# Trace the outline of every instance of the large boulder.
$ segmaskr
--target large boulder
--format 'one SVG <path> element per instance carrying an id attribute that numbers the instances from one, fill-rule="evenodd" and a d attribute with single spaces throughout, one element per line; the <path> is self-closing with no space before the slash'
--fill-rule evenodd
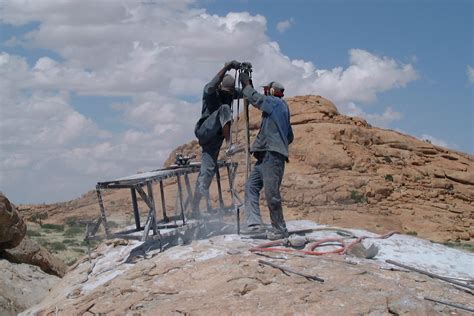
<path id="1" fill-rule="evenodd" d="M 0 315 L 16 315 L 20 312 L 38 303 L 48 294 L 50 290 L 60 279 L 57 277 L 44 272 L 36 266 L 24 264 L 16 264 L 0 259 Z"/>
<path id="2" fill-rule="evenodd" d="M 27 237 L 26 236 L 17 247 L 0 252 L 0 256 L 14 263 L 24 263 L 37 266 L 46 273 L 55 275 L 60 277 L 64 276 L 68 268 L 68 266 L 61 260 L 53 255 L 46 249 Z"/>
<path id="3" fill-rule="evenodd" d="M 24 237 L 26 233 L 26 224 L 20 216 L 15 206 L 11 204 L 9 200 L 0 191 L 0 249 L 8 249 L 16 247 L 21 242 Z"/>

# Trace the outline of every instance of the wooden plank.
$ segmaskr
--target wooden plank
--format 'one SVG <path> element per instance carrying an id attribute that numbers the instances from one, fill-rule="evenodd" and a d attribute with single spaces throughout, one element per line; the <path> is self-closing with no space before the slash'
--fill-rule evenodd
<path id="1" fill-rule="evenodd" d="M 138 192 L 144 202 L 145 202 L 149 209 L 151 209 L 153 208 L 153 204 L 150 200 L 146 193 L 144 191 L 142 187 L 137 185 L 138 186 L 135 186 L 136 191 Z"/>
<path id="2" fill-rule="evenodd" d="M 159 236 L 159 231 L 157 231 L 156 216 L 156 212 L 154 198 L 152 184 L 151 180 L 150 182 L 147 183 L 148 198 L 149 197 L 152 207 L 151 213 L 152 215 L 152 224 L 153 234 L 156 235 L 158 234 Z"/>
<path id="3" fill-rule="evenodd" d="M 218 191 L 219 205 L 221 210 L 223 210 L 225 206 L 224 207 L 224 203 L 222 193 L 221 178 L 219 168 L 220 167 L 216 166 L 215 171 L 216 175 L 216 179 Z M 219 213 L 221 213 L 220 211 Z"/>
<path id="4" fill-rule="evenodd" d="M 107 221 L 105 210 L 103 203 L 101 192 L 102 191 L 98 188 L 96 188 L 96 191 L 98 199 L 100 210 L 101 218 L 101 222 L 103 223 L 106 235 L 108 236 L 110 233 L 110 232 Z"/>
<path id="5" fill-rule="evenodd" d="M 102 222 L 102 216 L 99 216 L 98 220 L 97 221 L 94 226 L 90 232 L 91 233 L 87 235 L 89 236 L 94 236 L 97 232 Z"/>
<path id="6" fill-rule="evenodd" d="M 191 206 L 193 199 L 193 194 L 189 177 L 189 174 L 185 174 L 184 176 L 186 189 L 187 193 L 187 198 L 186 198 L 184 207 L 186 211 L 188 208 L 188 206 Z"/>
<path id="7" fill-rule="evenodd" d="M 166 210 L 165 197 L 164 192 L 163 181 L 159 181 L 160 193 L 161 203 L 161 207 L 163 216 L 163 220 L 166 222 L 169 222 L 169 218 L 168 218 Z"/>
<path id="8" fill-rule="evenodd" d="M 184 207 L 183 199 L 183 195 L 181 182 L 180 175 L 177 175 L 178 193 L 180 210 L 181 212 L 181 218 L 184 226 L 185 222 Z"/>
<path id="9" fill-rule="evenodd" d="M 135 222 L 137 230 L 138 228 L 139 230 L 141 226 L 140 221 L 139 209 L 138 206 L 136 192 L 135 188 L 131 188 L 131 194 L 132 204 L 134 215 Z"/>

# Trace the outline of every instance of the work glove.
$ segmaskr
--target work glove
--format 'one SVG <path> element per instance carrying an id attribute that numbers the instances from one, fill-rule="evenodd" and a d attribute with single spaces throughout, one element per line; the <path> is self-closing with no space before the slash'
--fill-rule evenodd
<path id="1" fill-rule="evenodd" d="M 239 81 L 241 82 L 242 86 L 243 87 L 244 87 L 251 83 L 249 74 L 248 74 L 245 72 L 241 72 L 239 75 Z"/>
<path id="2" fill-rule="evenodd" d="M 229 62 L 228 61 L 225 65 L 226 70 L 235 69 L 239 69 L 241 65 L 241 63 L 235 60 Z"/>

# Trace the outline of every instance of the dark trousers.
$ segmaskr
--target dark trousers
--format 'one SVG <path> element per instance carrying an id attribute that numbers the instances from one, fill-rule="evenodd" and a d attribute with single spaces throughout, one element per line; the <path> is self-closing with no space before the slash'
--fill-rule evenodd
<path id="1" fill-rule="evenodd" d="M 271 223 L 274 230 L 281 231 L 287 231 L 286 225 L 283 214 L 281 197 L 280 193 L 280 189 L 285 167 L 285 157 L 278 153 L 269 151 L 259 153 L 259 158 L 246 183 L 245 198 L 245 206 L 247 226 L 258 225 L 263 225 L 259 204 L 260 192 L 264 187 L 265 197 L 270 213 Z"/>
<path id="2" fill-rule="evenodd" d="M 224 103 L 219 109 L 215 111 L 209 116 L 203 120 L 199 121 L 195 128 L 195 134 L 202 148 L 202 156 L 201 165 L 195 188 L 192 208 L 193 212 L 198 212 L 201 199 L 205 197 L 208 202 L 209 190 L 217 165 L 217 158 L 224 139 L 222 132 L 223 126 L 232 120 L 232 113 L 230 107 Z"/>
<path id="3" fill-rule="evenodd" d="M 209 202 L 209 188 L 211 184 L 214 175 L 217 167 L 217 159 L 219 151 L 218 149 L 213 152 L 202 150 L 202 157 L 200 169 L 196 183 L 193 200 L 192 207 L 193 212 L 200 212 L 200 202 L 203 196 L 207 200 L 205 201 Z M 210 207 L 208 204 L 208 211 Z"/>

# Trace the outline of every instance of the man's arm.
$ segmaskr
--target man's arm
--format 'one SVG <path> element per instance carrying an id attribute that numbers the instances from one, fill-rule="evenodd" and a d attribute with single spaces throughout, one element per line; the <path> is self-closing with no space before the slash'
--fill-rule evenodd
<path id="1" fill-rule="evenodd" d="M 237 69 L 240 67 L 240 63 L 234 60 L 230 62 L 227 62 L 224 66 L 214 77 L 204 88 L 204 93 L 210 94 L 214 93 L 219 85 L 222 81 L 227 71 L 231 70 L 232 69 Z"/>
<path id="2" fill-rule="evenodd" d="M 291 144 L 293 142 L 294 138 L 294 136 L 292 128 L 290 121 L 290 119 L 288 120 L 289 122 L 288 121 L 289 126 L 288 139 L 288 144 Z"/>
<path id="3" fill-rule="evenodd" d="M 266 96 L 257 92 L 253 87 L 252 83 L 248 74 L 244 72 L 242 72 L 239 77 L 239 79 L 241 83 L 243 88 L 242 94 L 248 99 L 249 103 L 256 107 L 258 109 L 266 112 L 271 113 L 272 107 L 266 106 L 265 105 Z"/>
<path id="4" fill-rule="evenodd" d="M 243 96 L 247 97 L 249 103 L 256 107 L 257 109 L 262 110 L 262 106 L 265 100 L 265 95 L 263 95 L 259 93 L 253 88 L 251 84 L 247 84 L 244 88 L 242 92 Z"/>

